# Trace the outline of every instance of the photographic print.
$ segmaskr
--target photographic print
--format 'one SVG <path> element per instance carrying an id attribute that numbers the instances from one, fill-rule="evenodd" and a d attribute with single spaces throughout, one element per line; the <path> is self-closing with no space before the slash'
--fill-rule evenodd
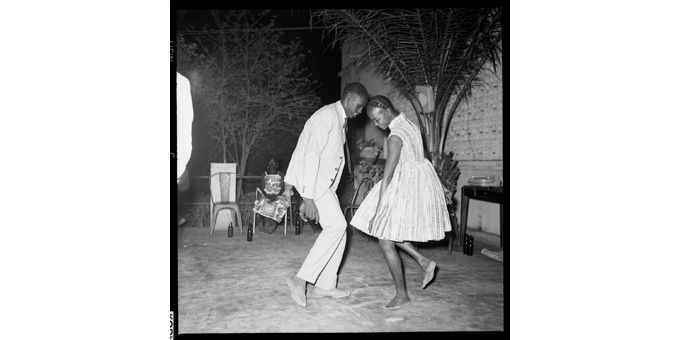
<path id="1" fill-rule="evenodd" d="M 509 201 L 507 169 L 508 108 L 504 104 L 508 81 L 507 4 L 475 8 L 340 9 L 192 9 L 177 3 L 173 13 L 172 76 L 174 80 L 173 155 L 175 221 L 172 227 L 171 334 L 181 339 L 184 334 L 284 333 L 472 332 L 487 337 L 507 336 L 508 291 Z"/>

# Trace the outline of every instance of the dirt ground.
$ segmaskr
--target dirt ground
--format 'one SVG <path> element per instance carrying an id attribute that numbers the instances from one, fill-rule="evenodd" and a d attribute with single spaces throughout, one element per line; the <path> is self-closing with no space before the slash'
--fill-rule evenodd
<path id="1" fill-rule="evenodd" d="M 399 310 L 386 310 L 382 308 L 394 295 L 395 289 L 385 261 L 377 243 L 355 231 L 349 238 L 338 280 L 338 287 L 352 290 L 352 296 L 345 298 L 307 298 L 307 308 L 298 307 L 290 296 L 284 280 L 297 272 L 318 234 L 305 227 L 300 235 L 295 235 L 290 227 L 286 236 L 281 225 L 274 234 L 255 232 L 252 242 L 246 242 L 246 234 L 235 228 L 234 238 L 228 238 L 225 230 L 217 230 L 211 237 L 209 228 L 178 228 L 178 312 L 175 320 L 179 333 L 362 332 L 461 331 L 503 331 L 503 264 L 480 254 L 483 244 L 475 245 L 475 255 L 470 257 L 456 251 L 450 257 L 445 247 L 430 247 L 421 249 L 422 254 L 437 262 L 438 268 L 434 281 L 424 290 L 420 288 L 422 273 L 414 259 L 401 251 L 408 291 L 413 305 Z"/>

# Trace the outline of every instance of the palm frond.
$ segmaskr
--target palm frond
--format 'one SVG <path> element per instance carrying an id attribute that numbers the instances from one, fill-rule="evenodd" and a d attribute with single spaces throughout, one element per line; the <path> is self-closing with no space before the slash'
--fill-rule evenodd
<path id="1" fill-rule="evenodd" d="M 445 111 L 452 97 L 457 98 L 454 106 L 471 93 L 470 88 L 477 84 L 479 71 L 484 64 L 491 63 L 494 69 L 499 60 L 501 32 L 502 8 L 483 8 L 467 9 L 446 8 L 442 9 L 372 9 L 312 10 L 312 22 L 316 25 L 326 27 L 323 32 L 325 38 L 331 38 L 332 45 L 359 46 L 367 52 L 357 57 L 357 63 L 365 61 L 372 65 L 406 98 L 412 103 L 423 131 L 429 131 L 432 140 L 429 147 L 435 147 L 447 130 L 443 130 L 450 121 L 450 115 Z M 415 96 L 415 85 L 431 85 L 435 93 L 435 112 L 431 115 L 424 115 Z"/>

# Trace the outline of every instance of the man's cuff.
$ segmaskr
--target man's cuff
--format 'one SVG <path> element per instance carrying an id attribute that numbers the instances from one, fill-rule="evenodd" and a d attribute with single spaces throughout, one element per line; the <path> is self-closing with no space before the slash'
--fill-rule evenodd
<path id="1" fill-rule="evenodd" d="M 298 192 L 299 194 L 302 198 L 314 200 L 315 198 L 310 195 L 308 194 L 310 193 L 303 191 L 305 190 L 300 190 L 298 187 Z"/>

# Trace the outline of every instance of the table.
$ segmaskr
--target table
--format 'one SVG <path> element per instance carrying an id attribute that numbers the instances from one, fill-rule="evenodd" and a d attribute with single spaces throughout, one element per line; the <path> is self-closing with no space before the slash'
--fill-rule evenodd
<path id="1" fill-rule="evenodd" d="M 468 186 L 463 186 L 461 193 L 461 212 L 460 235 L 458 235 L 457 245 L 462 252 L 463 246 L 463 242 L 467 227 L 467 216 L 469 205 L 469 199 L 473 199 L 500 204 L 500 245 L 503 249 L 504 221 L 503 207 L 504 205 L 504 192 L 503 187 Z M 450 242 L 449 252 L 451 253 L 451 244 Z"/>

